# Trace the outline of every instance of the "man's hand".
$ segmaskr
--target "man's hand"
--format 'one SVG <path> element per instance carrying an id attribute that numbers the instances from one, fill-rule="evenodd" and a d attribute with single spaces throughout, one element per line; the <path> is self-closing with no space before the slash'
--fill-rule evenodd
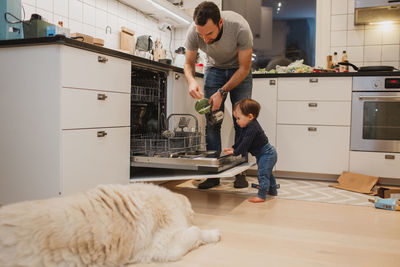
<path id="1" fill-rule="evenodd" d="M 194 80 L 190 83 L 189 84 L 189 93 L 193 98 L 198 99 L 202 99 L 204 95 L 204 94 L 200 89 L 200 87 L 198 83 Z"/>
<path id="2" fill-rule="evenodd" d="M 222 99 L 223 100 L 221 95 L 217 90 L 217 92 L 213 94 L 210 98 L 209 103 L 210 105 L 212 102 L 212 111 L 216 111 L 219 110 L 222 103 Z"/>
<path id="3" fill-rule="evenodd" d="M 234 149 L 231 147 L 229 148 L 225 148 L 224 151 L 226 154 L 231 155 L 234 153 Z"/>

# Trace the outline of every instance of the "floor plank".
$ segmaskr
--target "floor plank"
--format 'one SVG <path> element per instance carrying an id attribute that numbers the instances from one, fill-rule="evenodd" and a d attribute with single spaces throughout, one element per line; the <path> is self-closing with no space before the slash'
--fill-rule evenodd
<path id="1" fill-rule="evenodd" d="M 184 194 L 189 198 L 196 213 L 195 224 L 203 228 L 219 228 L 222 233 L 222 239 L 219 243 L 203 246 L 185 255 L 183 259 L 177 262 L 162 264 L 155 263 L 134 266 L 248 266 L 252 265 L 267 266 L 399 266 L 400 258 L 400 212 L 380 210 L 370 207 L 355 206 L 269 198 L 265 203 L 255 204 L 247 202 L 247 197 L 239 194 L 221 193 L 180 188 L 174 187 L 179 181 L 166 183 L 165 186 L 176 192 Z"/>

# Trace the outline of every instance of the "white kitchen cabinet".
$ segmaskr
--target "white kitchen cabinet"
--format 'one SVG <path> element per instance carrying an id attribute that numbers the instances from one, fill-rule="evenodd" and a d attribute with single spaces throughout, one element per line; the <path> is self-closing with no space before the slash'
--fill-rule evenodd
<path id="1" fill-rule="evenodd" d="M 277 142 L 278 160 L 275 170 L 282 171 L 329 174 L 338 174 L 348 170 L 351 108 L 351 77 L 338 78 L 334 77 L 296 77 L 292 78 L 279 78 L 277 110 Z"/>
<path id="2" fill-rule="evenodd" d="M 351 172 L 361 173 L 362 174 L 382 177 L 389 178 L 396 178 L 400 179 L 400 154 L 398 153 L 369 152 L 359 151 L 350 151 L 350 164 L 349 168 Z"/>
<path id="3" fill-rule="evenodd" d="M 62 196 L 85 190 L 102 183 L 129 183 L 129 174 L 130 120 L 129 116 L 130 102 L 130 75 L 131 65 L 130 61 L 111 57 L 62 45 L 47 45 L 1 48 L 0 53 L 0 71 L 2 78 L 0 82 L 0 123 L 3 131 L 0 140 L 0 205 L 19 201 Z"/>
<path id="4" fill-rule="evenodd" d="M 350 132 L 349 127 L 325 126 L 291 125 L 277 125 L 277 139 L 278 161 L 276 169 L 280 171 L 303 172 L 329 174 L 338 174 L 348 169 L 349 138 Z"/>

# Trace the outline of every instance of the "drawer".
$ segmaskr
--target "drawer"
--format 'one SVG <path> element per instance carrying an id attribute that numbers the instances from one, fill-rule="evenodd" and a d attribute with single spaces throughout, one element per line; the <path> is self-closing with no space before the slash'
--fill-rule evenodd
<path id="1" fill-rule="evenodd" d="M 62 88 L 61 103 L 61 125 L 62 129 L 90 128 L 99 127 L 107 127 L 130 126 L 130 94 L 98 91 L 86 90 L 78 89 Z"/>
<path id="2" fill-rule="evenodd" d="M 119 128 L 89 129 L 81 130 L 66 130 L 62 131 L 61 182 L 61 189 L 62 195 L 68 195 L 89 189 L 101 184 L 111 184 L 115 183 L 128 184 L 130 177 L 130 127 L 121 127 Z M 103 130 L 106 135 L 103 136 Z"/>
<path id="3" fill-rule="evenodd" d="M 350 151 L 350 171 L 363 174 L 388 178 L 400 178 L 400 153 L 388 153 L 374 152 L 370 152 Z"/>
<path id="4" fill-rule="evenodd" d="M 350 125 L 351 111 L 351 102 L 331 102 L 309 101 L 278 101 L 277 112 L 277 122 L 281 124 L 306 124 L 329 125 L 337 125 L 348 126 Z"/>
<path id="5" fill-rule="evenodd" d="M 291 125 L 277 125 L 277 146 L 278 158 L 276 170 L 282 171 L 303 172 L 327 174 L 340 174 L 344 171 L 348 170 L 350 127 L 328 126 L 313 126 Z"/>
<path id="6" fill-rule="evenodd" d="M 352 83 L 352 78 L 350 77 L 302 77 L 294 77 L 292 78 L 280 78 L 278 81 L 278 100 L 315 100 L 338 101 L 351 101 Z"/>
<path id="7" fill-rule="evenodd" d="M 64 46 L 61 49 L 61 83 L 62 87 L 80 88 L 119 92 L 130 93 L 131 81 L 131 63 L 130 61 L 75 48 Z"/>

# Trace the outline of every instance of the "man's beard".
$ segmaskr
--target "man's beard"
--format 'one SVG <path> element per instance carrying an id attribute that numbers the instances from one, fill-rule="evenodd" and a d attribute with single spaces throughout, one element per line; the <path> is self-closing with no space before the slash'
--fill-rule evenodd
<path id="1" fill-rule="evenodd" d="M 218 34 L 216 38 L 211 40 L 208 44 L 212 44 L 219 40 L 220 40 L 221 36 L 222 36 L 223 28 L 222 26 L 220 29 L 219 25 L 217 25 L 218 29 Z"/>

